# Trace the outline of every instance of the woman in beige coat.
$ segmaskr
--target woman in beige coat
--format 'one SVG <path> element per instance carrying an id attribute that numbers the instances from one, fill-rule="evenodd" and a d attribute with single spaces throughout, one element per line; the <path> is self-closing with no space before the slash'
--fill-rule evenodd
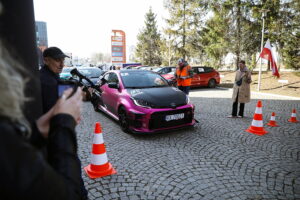
<path id="1" fill-rule="evenodd" d="M 250 101 L 250 83 L 252 82 L 251 77 L 251 73 L 247 67 L 246 67 L 244 59 L 239 62 L 239 70 L 236 71 L 235 81 L 234 82 L 232 99 L 233 101 L 232 110 L 232 114 L 227 117 L 232 118 L 238 117 L 241 118 L 245 117 L 244 116 L 244 109 L 245 103 L 251 102 Z M 238 103 L 240 103 L 238 116 L 237 111 Z"/>

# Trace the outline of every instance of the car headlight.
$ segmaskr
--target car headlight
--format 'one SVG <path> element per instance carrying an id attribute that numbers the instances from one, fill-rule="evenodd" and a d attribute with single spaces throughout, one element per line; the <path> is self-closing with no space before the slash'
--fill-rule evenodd
<path id="1" fill-rule="evenodd" d="M 132 98 L 133 101 L 135 105 L 146 108 L 150 108 L 154 107 L 154 105 L 146 101 L 145 100 Z"/>

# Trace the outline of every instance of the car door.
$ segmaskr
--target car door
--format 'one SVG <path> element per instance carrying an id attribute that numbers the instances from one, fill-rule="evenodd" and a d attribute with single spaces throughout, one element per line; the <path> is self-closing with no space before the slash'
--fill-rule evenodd
<path id="1" fill-rule="evenodd" d="M 205 74 L 205 67 L 199 66 L 201 67 L 197 67 L 198 69 L 197 68 L 199 79 L 200 79 L 199 84 L 199 86 L 206 86 L 207 84 L 207 76 Z"/>
<path id="2" fill-rule="evenodd" d="M 204 86 L 205 84 L 204 85 L 205 81 L 205 77 L 203 76 L 205 72 L 204 67 L 198 66 L 200 67 L 193 67 L 194 75 L 193 79 L 192 80 L 192 86 Z"/>
<path id="3" fill-rule="evenodd" d="M 210 67 L 204 67 L 204 73 L 202 74 L 203 78 L 204 82 L 203 80 L 203 85 L 207 86 L 210 79 L 214 77 L 214 73 L 212 68 Z"/>
<path id="4" fill-rule="evenodd" d="M 110 83 L 114 83 L 119 84 L 119 80 L 117 74 L 113 72 L 112 72 L 105 74 L 104 77 L 103 76 L 104 82 L 102 86 L 101 85 L 102 95 L 102 99 L 105 106 L 107 110 L 116 115 L 117 113 L 117 106 L 119 99 L 119 93 L 120 95 L 119 89 L 113 88 L 111 88 L 107 85 Z"/>

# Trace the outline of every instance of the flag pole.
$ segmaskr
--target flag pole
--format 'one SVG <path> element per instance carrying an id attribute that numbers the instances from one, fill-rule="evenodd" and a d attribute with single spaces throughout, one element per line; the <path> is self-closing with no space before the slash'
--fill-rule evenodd
<path id="1" fill-rule="evenodd" d="M 264 37 L 264 31 L 265 17 L 266 13 L 270 10 L 264 9 L 263 9 L 259 12 L 262 12 L 262 22 L 263 20 L 262 28 L 262 32 L 261 47 L 261 53 L 263 49 Z M 260 59 L 260 66 L 259 71 L 258 84 L 257 91 L 260 91 L 261 80 L 262 66 L 262 59 Z"/>

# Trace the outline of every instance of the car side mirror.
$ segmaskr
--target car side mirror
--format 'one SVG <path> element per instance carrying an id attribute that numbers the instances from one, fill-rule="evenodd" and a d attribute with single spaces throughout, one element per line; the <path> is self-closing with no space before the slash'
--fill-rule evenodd
<path id="1" fill-rule="evenodd" d="M 111 88 L 113 88 L 118 89 L 119 87 L 118 83 L 112 82 L 114 83 L 108 83 L 108 87 Z"/>

